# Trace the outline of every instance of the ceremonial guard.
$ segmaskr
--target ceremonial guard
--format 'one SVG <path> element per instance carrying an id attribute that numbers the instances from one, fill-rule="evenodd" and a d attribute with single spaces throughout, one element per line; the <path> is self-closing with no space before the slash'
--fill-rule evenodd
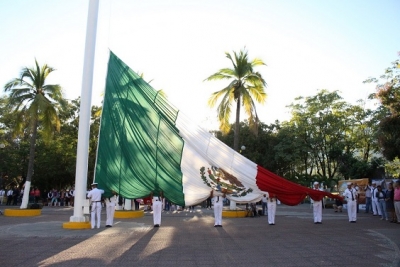
<path id="1" fill-rule="evenodd" d="M 322 204 L 322 199 L 318 201 L 316 200 L 312 200 L 313 204 L 313 208 L 314 224 L 322 224 L 322 208 L 323 202 Z M 319 182 L 314 182 L 313 187 L 314 190 L 323 191 L 319 186 Z"/>
<path id="2" fill-rule="evenodd" d="M 112 191 L 112 196 L 105 199 L 106 207 L 106 212 L 107 216 L 106 223 L 106 227 L 112 227 L 113 223 L 114 216 L 115 210 L 116 205 L 118 196 L 117 195 L 115 191 Z"/>
<path id="3" fill-rule="evenodd" d="M 153 219 L 154 227 L 159 227 L 161 224 L 161 217 L 163 198 L 163 192 L 161 191 L 159 192 L 151 192 L 152 205 L 153 213 Z"/>
<path id="4" fill-rule="evenodd" d="M 91 229 L 94 229 L 96 225 L 98 229 L 99 227 L 100 229 L 101 215 L 101 208 L 102 210 L 101 199 L 103 193 L 104 195 L 104 190 L 100 189 L 97 188 L 98 183 L 94 183 L 91 185 L 92 189 L 92 190 L 88 192 L 87 197 L 91 202 Z M 97 217 L 97 221 L 96 223 L 96 219 Z"/>
<path id="5" fill-rule="evenodd" d="M 276 196 L 267 192 L 265 195 L 266 195 L 267 199 L 268 218 L 268 221 L 269 225 L 275 225 L 275 216 L 276 212 L 277 200 Z"/>
<path id="6" fill-rule="evenodd" d="M 222 216 L 223 204 L 223 200 L 226 196 L 226 194 L 220 191 L 212 190 L 210 194 L 210 199 L 211 197 L 214 207 L 214 214 L 215 220 L 214 227 L 222 227 Z"/>
<path id="7" fill-rule="evenodd" d="M 347 202 L 347 208 L 349 220 L 350 223 L 356 223 L 357 217 L 356 207 L 357 203 L 357 192 L 356 190 L 352 188 L 352 184 L 351 183 L 347 183 L 347 188 L 344 192 L 343 195 Z"/>

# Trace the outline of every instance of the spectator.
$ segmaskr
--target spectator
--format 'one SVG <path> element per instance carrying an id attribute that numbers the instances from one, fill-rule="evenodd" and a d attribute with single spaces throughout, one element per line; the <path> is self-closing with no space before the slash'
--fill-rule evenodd
<path id="1" fill-rule="evenodd" d="M 386 204 L 386 210 L 390 216 L 390 222 L 392 223 L 396 222 L 396 218 L 394 206 L 394 191 L 393 184 L 391 181 L 388 185 L 388 189 L 386 192 L 386 200 L 385 198 Z"/>
<path id="2" fill-rule="evenodd" d="M 18 203 L 18 199 L 20 195 L 20 191 L 16 185 L 13 190 L 13 205 L 17 205 Z"/>
<path id="3" fill-rule="evenodd" d="M 65 202 L 65 190 L 63 189 L 61 189 L 59 195 L 59 206 L 64 206 Z"/>
<path id="4" fill-rule="evenodd" d="M 372 190 L 371 183 L 370 183 L 364 188 L 365 194 L 366 209 L 365 213 L 370 213 L 372 210 L 372 202 L 371 198 L 372 194 Z"/>
<path id="5" fill-rule="evenodd" d="M 51 200 L 50 204 L 52 207 L 54 202 L 54 206 L 57 206 L 59 195 L 58 191 L 54 188 L 53 189 L 51 193 Z"/>
<path id="6" fill-rule="evenodd" d="M 261 198 L 262 210 L 262 214 L 263 216 L 267 215 L 267 198 L 266 194 L 263 194 L 263 197 Z"/>
<path id="7" fill-rule="evenodd" d="M 47 200 L 48 206 L 51 206 L 52 204 L 52 197 L 53 193 L 51 189 L 47 194 Z"/>
<path id="8" fill-rule="evenodd" d="M 32 187 L 29 194 L 29 201 L 30 203 L 35 201 L 34 193 L 35 191 L 34 187 Z"/>
<path id="9" fill-rule="evenodd" d="M 206 201 L 206 207 L 207 209 L 211 209 L 212 208 L 211 197 L 208 197 Z"/>
<path id="10" fill-rule="evenodd" d="M 12 204 L 13 196 L 13 190 L 11 187 L 7 192 L 7 200 L 6 205 L 10 205 Z"/>
<path id="11" fill-rule="evenodd" d="M 3 202 L 3 201 L 6 196 L 6 192 L 4 188 L 3 187 L 0 191 L 0 203 L 2 206 Z"/>
<path id="12" fill-rule="evenodd" d="M 38 203 L 40 199 L 41 194 L 40 190 L 36 187 L 34 190 L 34 203 Z"/>
<path id="13" fill-rule="evenodd" d="M 379 184 L 377 187 L 377 191 L 375 196 L 378 202 L 378 210 L 382 211 L 381 212 L 381 220 L 388 220 L 386 209 L 386 203 L 385 198 L 386 200 L 386 195 L 384 191 L 383 191 L 381 186 Z"/>
<path id="14" fill-rule="evenodd" d="M 74 206 L 74 201 L 75 191 L 74 186 L 70 189 L 69 194 L 70 196 L 70 200 L 71 206 Z"/>
<path id="15" fill-rule="evenodd" d="M 70 202 L 70 197 L 69 190 L 65 190 L 65 206 L 69 206 Z"/>
<path id="16" fill-rule="evenodd" d="M 397 219 L 397 224 L 400 224 L 400 180 L 397 180 L 395 184 L 394 195 L 394 201 L 395 211 Z"/>
<path id="17" fill-rule="evenodd" d="M 335 199 L 335 203 L 333 205 L 334 211 L 337 212 L 342 212 L 343 204 L 343 202 L 339 199 Z"/>

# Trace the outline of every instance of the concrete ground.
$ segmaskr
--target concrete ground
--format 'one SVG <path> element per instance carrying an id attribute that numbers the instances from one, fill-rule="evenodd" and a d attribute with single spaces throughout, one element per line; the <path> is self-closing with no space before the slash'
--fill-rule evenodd
<path id="1" fill-rule="evenodd" d="M 153 228 L 152 216 L 151 212 L 145 212 L 144 218 L 126 219 L 115 219 L 113 228 L 105 228 L 105 208 L 102 214 L 102 225 L 101 229 L 76 230 L 62 229 L 62 223 L 68 222 L 73 213 L 73 207 L 44 207 L 41 216 L 33 217 L 8 217 L 0 215 L 0 266 L 161 266 L 165 267 L 170 266 L 244 266 L 248 267 L 259 266 L 341 266 L 400 266 L 400 224 L 389 223 L 362 211 L 358 215 L 357 223 L 349 223 L 346 210 L 342 213 L 336 213 L 331 209 L 323 209 L 323 224 L 313 224 L 312 211 L 309 204 L 294 206 L 277 205 L 276 225 L 268 225 L 266 216 L 239 218 L 223 218 L 223 228 L 215 228 L 212 210 L 196 207 L 195 212 L 163 212 L 161 228 Z M 0 205 L 0 211 L 8 207 Z"/>

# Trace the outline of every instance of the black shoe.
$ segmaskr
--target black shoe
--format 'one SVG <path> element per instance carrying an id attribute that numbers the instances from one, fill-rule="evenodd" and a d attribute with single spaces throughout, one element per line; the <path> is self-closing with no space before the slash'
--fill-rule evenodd
<path id="1" fill-rule="evenodd" d="M 214 227 L 218 227 L 218 225 L 214 225 Z"/>
<path id="2" fill-rule="evenodd" d="M 154 227 L 159 227 L 159 224 L 155 224 Z"/>
<path id="3" fill-rule="evenodd" d="M 113 227 L 111 225 L 107 225 L 104 227 Z"/>
<path id="4" fill-rule="evenodd" d="M 218 225 L 218 227 L 222 227 L 222 225 Z"/>

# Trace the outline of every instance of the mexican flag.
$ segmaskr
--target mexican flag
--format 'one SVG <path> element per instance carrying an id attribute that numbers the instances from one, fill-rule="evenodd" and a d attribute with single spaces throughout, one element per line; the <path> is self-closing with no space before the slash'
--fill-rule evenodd
<path id="1" fill-rule="evenodd" d="M 283 204 L 298 205 L 308 194 L 316 201 L 329 194 L 298 185 L 274 174 L 252 162 L 221 142 L 210 133 L 193 123 L 156 90 L 147 83 L 114 54 L 110 51 L 98 146 L 95 174 L 95 180 L 108 194 L 112 190 L 129 199 L 146 197 L 152 192 L 163 191 L 165 197 L 173 203 L 183 206 L 198 204 L 208 198 L 212 189 L 226 191 L 228 199 L 241 203 L 259 201 L 264 192 L 274 193 Z"/>

